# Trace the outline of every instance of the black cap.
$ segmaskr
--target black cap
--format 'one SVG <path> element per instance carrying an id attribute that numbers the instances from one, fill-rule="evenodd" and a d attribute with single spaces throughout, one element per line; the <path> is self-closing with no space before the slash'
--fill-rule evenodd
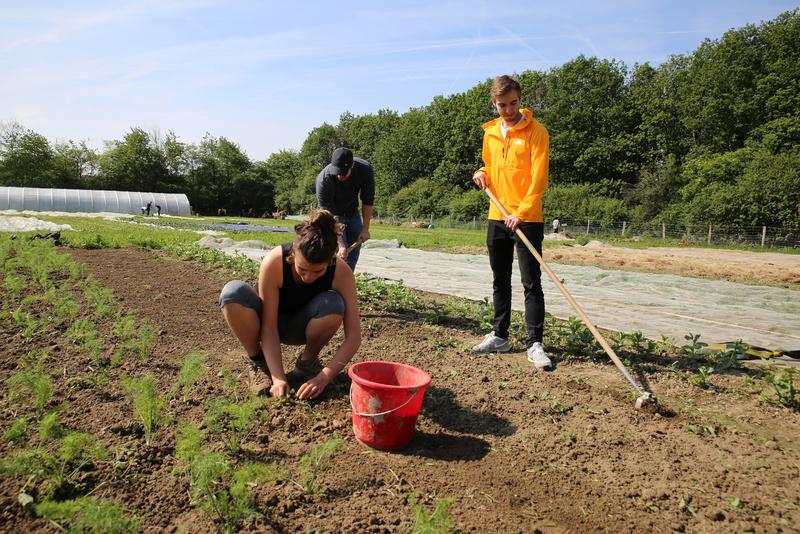
<path id="1" fill-rule="evenodd" d="M 344 147 L 340 147 L 333 152 L 331 160 L 331 172 L 339 176 L 345 176 L 353 165 L 353 156 L 352 151 Z"/>

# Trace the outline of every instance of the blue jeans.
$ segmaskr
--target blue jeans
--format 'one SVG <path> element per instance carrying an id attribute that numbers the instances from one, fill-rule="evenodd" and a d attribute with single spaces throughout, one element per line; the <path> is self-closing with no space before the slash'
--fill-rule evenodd
<path id="1" fill-rule="evenodd" d="M 357 211 L 353 214 L 338 217 L 340 221 L 345 227 L 342 238 L 346 247 L 357 241 L 363 229 L 363 224 L 360 213 Z M 361 246 L 360 245 L 348 254 L 346 261 L 354 272 L 359 258 Z"/>

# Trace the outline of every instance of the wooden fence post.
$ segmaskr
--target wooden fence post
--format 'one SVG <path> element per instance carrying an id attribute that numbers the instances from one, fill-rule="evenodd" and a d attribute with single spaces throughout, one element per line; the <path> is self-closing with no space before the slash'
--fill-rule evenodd
<path id="1" fill-rule="evenodd" d="M 711 245 L 712 233 L 712 226 L 713 225 L 709 224 L 708 229 L 707 244 Z"/>
<path id="2" fill-rule="evenodd" d="M 666 238 L 665 223 L 662 222 L 662 239 L 664 239 Z"/>
<path id="3" fill-rule="evenodd" d="M 587 235 L 589 234 L 590 230 L 590 219 L 587 219 L 586 234 Z"/>
<path id="4" fill-rule="evenodd" d="M 764 247 L 765 245 L 766 238 L 767 228 L 766 226 L 762 226 L 762 233 L 761 246 Z"/>
<path id="5" fill-rule="evenodd" d="M 624 238 L 626 227 L 626 221 L 623 221 L 622 226 L 622 230 L 621 234 Z"/>

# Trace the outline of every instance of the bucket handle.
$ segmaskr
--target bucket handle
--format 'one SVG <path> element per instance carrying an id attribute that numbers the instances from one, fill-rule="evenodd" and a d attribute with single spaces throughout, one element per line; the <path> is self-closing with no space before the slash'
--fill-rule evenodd
<path id="1" fill-rule="evenodd" d="M 359 416 L 366 417 L 374 417 L 383 416 L 391 413 L 401 409 L 410 403 L 416 396 L 420 389 L 421 388 L 413 388 L 413 392 L 407 401 L 400 405 L 394 408 L 383 412 L 377 413 L 366 413 L 358 412 L 355 407 L 353 403 L 352 393 L 353 383 L 351 382 L 349 397 L 350 403 L 354 414 Z"/>

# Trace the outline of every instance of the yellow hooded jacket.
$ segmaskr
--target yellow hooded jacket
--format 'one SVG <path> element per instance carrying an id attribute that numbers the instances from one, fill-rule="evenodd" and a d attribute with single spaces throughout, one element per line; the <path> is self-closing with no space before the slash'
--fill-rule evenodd
<path id="1" fill-rule="evenodd" d="M 504 140 L 501 129 L 501 118 L 497 118 L 482 125 L 484 132 L 482 155 L 484 166 L 478 169 L 486 173 L 489 187 L 509 213 L 524 222 L 543 222 L 542 197 L 548 186 L 549 152 L 549 137 L 546 128 L 534 118 L 530 110 L 522 108 L 523 119 L 508 131 Z M 503 220 L 502 215 L 492 203 L 487 217 L 491 220 Z"/>

